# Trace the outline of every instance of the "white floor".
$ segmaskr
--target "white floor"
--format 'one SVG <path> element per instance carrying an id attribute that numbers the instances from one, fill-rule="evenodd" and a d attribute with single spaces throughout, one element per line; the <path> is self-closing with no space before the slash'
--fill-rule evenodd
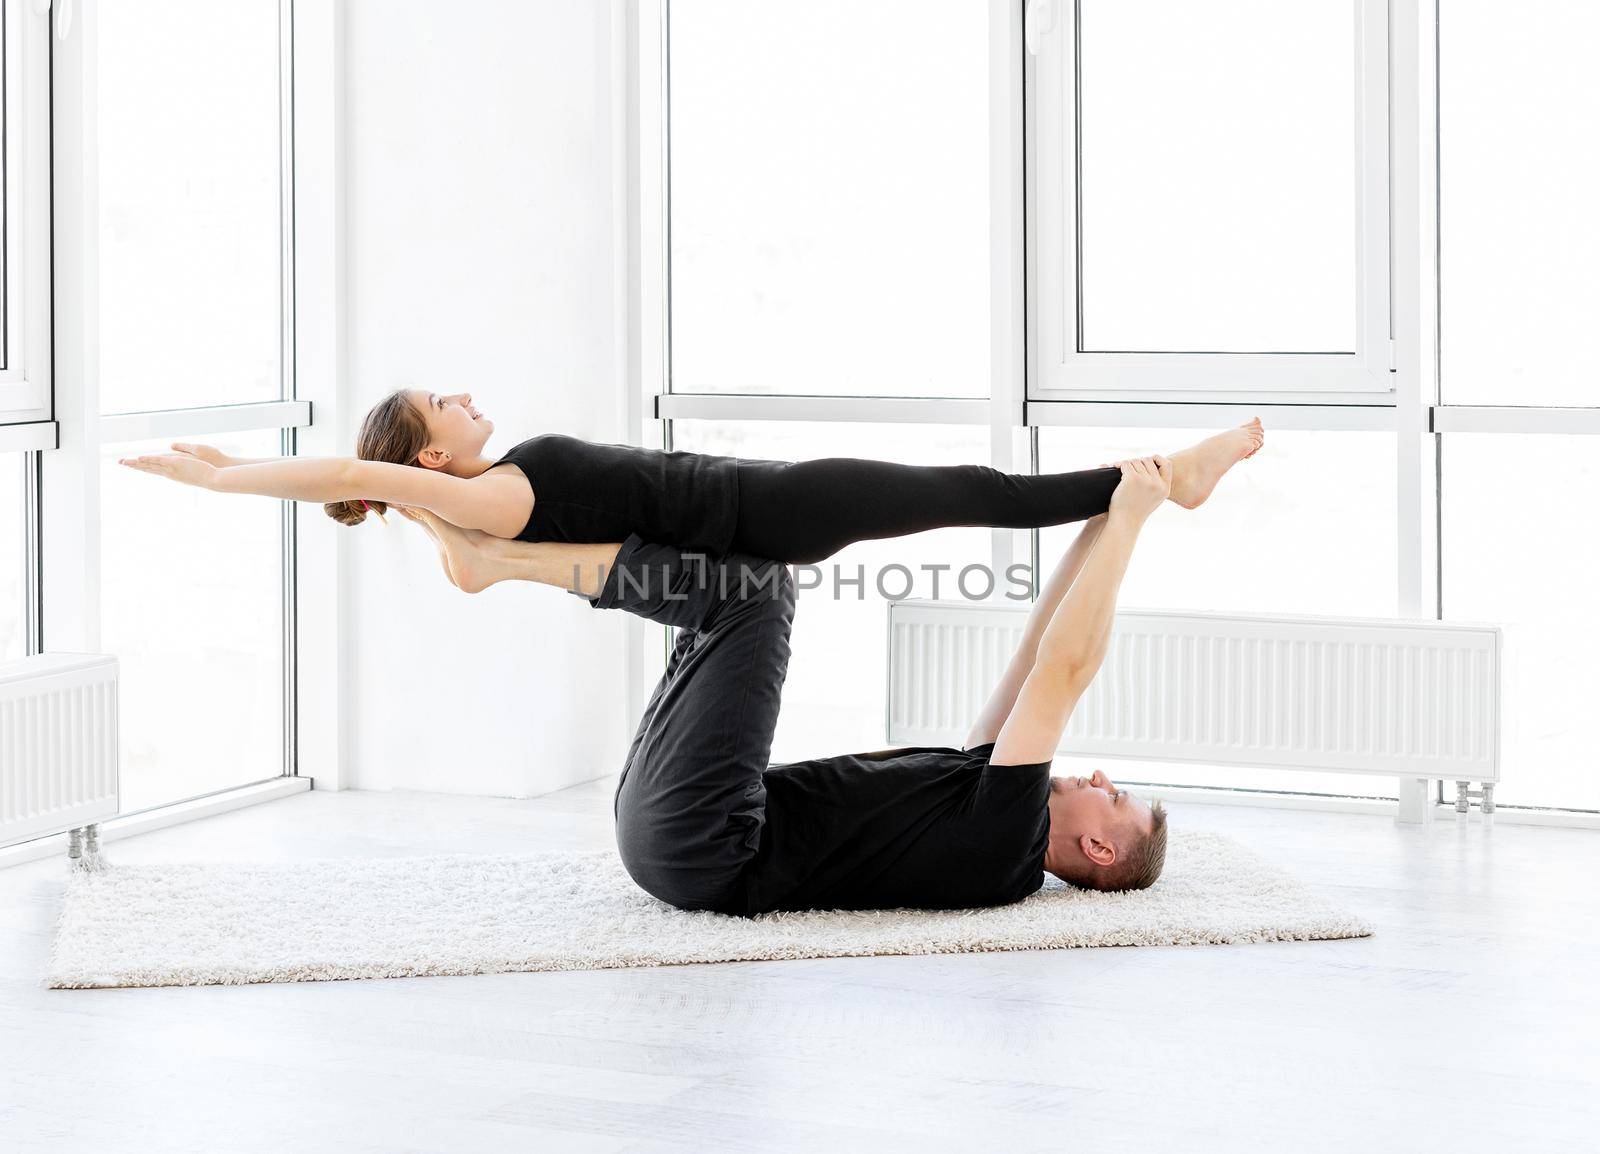
<path id="1" fill-rule="evenodd" d="M 0 1149 L 7 1151 L 404 1151 L 1033 1150 L 1322 1151 L 1600 1150 L 1600 832 L 1501 825 L 1398 827 L 1388 818 L 1177 805 L 1172 819 L 1230 833 L 1339 896 L 1379 926 L 1374 939 L 1239 947 L 1135 948 L 723 964 L 649 969 L 195 988 L 52 992 L 39 985 L 60 900 L 61 859 L 0 869 Z M 600 781 L 527 802 L 412 793 L 315 792 L 109 845 L 113 861 L 506 851 L 610 844 L 610 782 Z"/>

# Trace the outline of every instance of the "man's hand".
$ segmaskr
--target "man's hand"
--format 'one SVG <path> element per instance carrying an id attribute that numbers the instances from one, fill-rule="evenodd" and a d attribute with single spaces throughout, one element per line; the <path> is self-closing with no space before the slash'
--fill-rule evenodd
<path id="1" fill-rule="evenodd" d="M 143 471 L 166 477 L 179 482 L 203 488 L 213 488 L 215 479 L 219 471 L 216 467 L 197 457 L 179 453 L 172 454 L 144 455 L 132 458 L 120 458 L 119 463 Z"/>
<path id="2" fill-rule="evenodd" d="M 1167 499 L 1171 492 L 1172 468 L 1169 460 L 1163 456 L 1156 455 L 1119 462 L 1122 478 L 1112 496 L 1108 512 L 1114 517 L 1129 517 L 1141 523 Z"/>

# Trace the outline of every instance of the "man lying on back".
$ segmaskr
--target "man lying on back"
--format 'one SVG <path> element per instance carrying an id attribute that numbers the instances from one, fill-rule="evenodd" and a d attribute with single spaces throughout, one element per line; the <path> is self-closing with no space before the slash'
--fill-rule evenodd
<path id="1" fill-rule="evenodd" d="M 1140 889 L 1155 883 L 1165 862 L 1165 812 L 1117 788 L 1105 775 L 1052 777 L 1052 759 L 1070 715 L 1105 659 L 1120 585 L 1144 522 L 1171 492 L 1171 465 L 1155 455 L 1117 463 L 1124 473 L 1106 512 L 1089 518 L 1043 587 L 1007 668 L 960 748 L 905 748 L 770 765 L 795 607 L 794 576 L 779 562 L 738 554 L 709 558 L 632 537 L 618 546 L 491 541 L 420 514 L 459 567 L 473 566 L 475 590 L 505 579 L 537 580 L 583 595 L 597 608 L 619 608 L 678 629 L 670 658 L 639 723 L 613 801 L 621 862 L 643 890 L 679 908 L 741 914 L 820 908 L 965 908 L 1015 903 L 1040 889 L 1046 872 L 1076 886 L 1104 890 Z"/>

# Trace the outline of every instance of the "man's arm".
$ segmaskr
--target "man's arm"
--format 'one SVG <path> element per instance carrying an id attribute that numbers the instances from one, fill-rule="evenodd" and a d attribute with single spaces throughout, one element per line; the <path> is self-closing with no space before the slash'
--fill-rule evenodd
<path id="1" fill-rule="evenodd" d="M 1120 516 L 1112 511 L 1082 571 L 1047 626 L 1034 663 L 997 738 L 989 763 L 1004 765 L 1034 764 L 1052 759 L 1073 708 L 1098 671 L 1107 649 L 1118 592 L 1144 519 L 1133 516 Z"/>
<path id="2" fill-rule="evenodd" d="M 1021 640 L 1000 680 L 974 722 L 963 747 L 970 748 L 996 740 L 1018 697 L 1024 683 L 1035 663 L 1040 643 L 1058 607 L 1080 573 L 1105 525 L 1108 514 L 1101 514 L 1085 520 L 1073 541 L 1052 572 L 1031 609 Z"/>

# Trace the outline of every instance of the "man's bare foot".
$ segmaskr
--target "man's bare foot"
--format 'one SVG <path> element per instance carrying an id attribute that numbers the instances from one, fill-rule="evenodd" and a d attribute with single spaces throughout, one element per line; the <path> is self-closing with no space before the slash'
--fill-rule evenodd
<path id="1" fill-rule="evenodd" d="M 502 579 L 506 575 L 498 563 L 503 540 L 481 530 L 461 528 L 424 509 L 417 509 L 407 514 L 424 527 L 437 543 L 451 580 L 456 587 L 468 593 L 479 592 Z"/>
<path id="2" fill-rule="evenodd" d="M 1208 498 L 1219 480 L 1232 466 L 1258 452 L 1264 441 L 1264 432 L 1259 417 L 1207 438 L 1194 445 L 1172 454 L 1169 459 L 1173 466 L 1173 479 L 1169 499 L 1187 509 L 1196 508 Z"/>

